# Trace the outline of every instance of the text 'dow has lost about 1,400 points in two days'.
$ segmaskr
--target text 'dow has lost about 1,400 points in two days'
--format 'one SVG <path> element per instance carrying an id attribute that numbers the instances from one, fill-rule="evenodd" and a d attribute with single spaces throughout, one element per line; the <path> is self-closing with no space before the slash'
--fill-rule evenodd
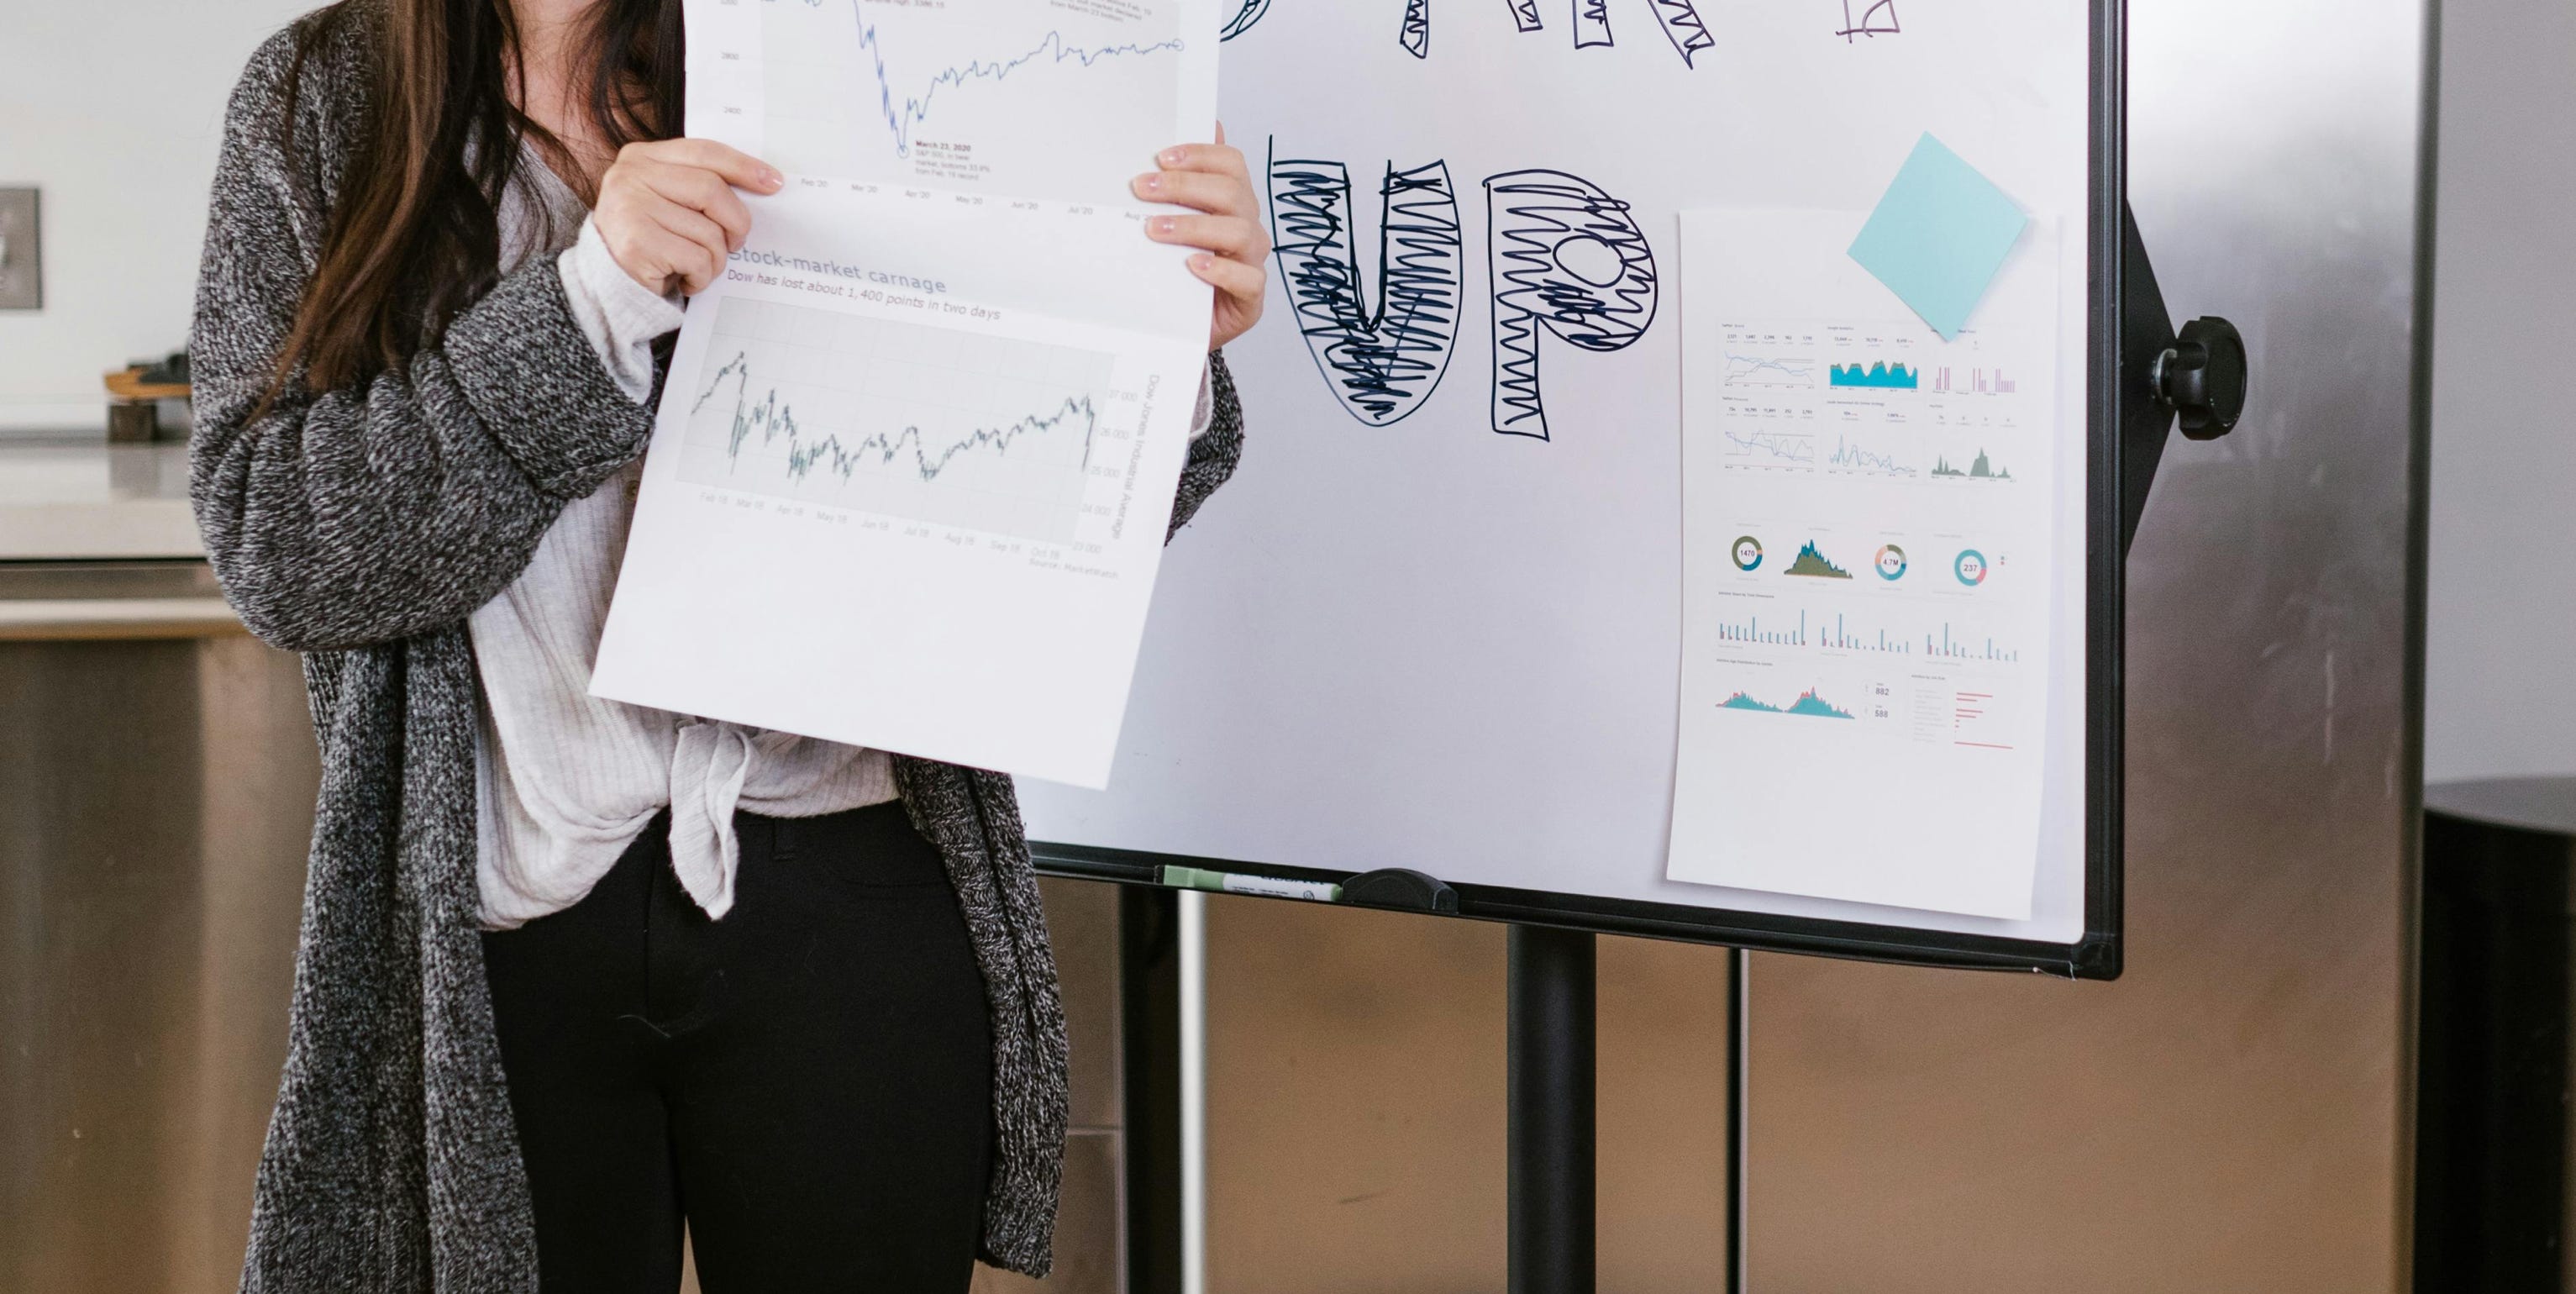
<path id="1" fill-rule="evenodd" d="M 732 296 L 721 302 L 708 359 L 689 407 L 681 480 L 886 516 L 1054 543 L 1076 540 L 1095 480 L 1121 473 L 1106 446 L 1130 440 L 1117 416 L 1134 406 L 1113 388 L 1115 360 L 1098 352 Z"/>

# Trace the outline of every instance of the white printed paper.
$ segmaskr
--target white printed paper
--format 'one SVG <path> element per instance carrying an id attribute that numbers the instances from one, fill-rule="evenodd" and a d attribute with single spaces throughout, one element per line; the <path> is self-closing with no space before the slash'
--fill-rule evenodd
<path id="1" fill-rule="evenodd" d="M 1962 334 L 1945 343 L 1845 257 L 1861 213 L 1719 211 L 1682 214 L 1685 604 L 1678 771 L 1668 876 L 1676 880 L 2018 920 L 2031 916 L 2046 745 L 2057 454 L 2081 451 L 2081 430 L 2055 426 L 2056 296 L 2052 239 L 2035 225 Z"/>
<path id="2" fill-rule="evenodd" d="M 1105 785 L 1201 378 L 1209 296 L 1176 249 L 1148 241 L 1127 184 L 1165 145 L 1213 133 L 1216 26 L 1210 0 L 980 0 L 968 6 L 889 0 L 688 0 L 689 134 L 723 140 L 775 163 L 790 176 L 782 195 L 750 199 L 755 228 L 719 283 L 692 300 L 671 362 L 622 572 L 592 680 L 595 693 L 630 703 L 1090 786 Z"/>

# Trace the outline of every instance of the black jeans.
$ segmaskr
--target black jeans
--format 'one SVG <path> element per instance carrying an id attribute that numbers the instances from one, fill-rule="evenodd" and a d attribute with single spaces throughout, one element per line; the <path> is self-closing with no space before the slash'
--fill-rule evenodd
<path id="1" fill-rule="evenodd" d="M 499 1040 L 533 1198 L 542 1290 L 549 1294 L 666 1294 L 679 1284 L 684 1216 L 704 1294 L 768 1294 L 773 1291 L 965 1291 L 971 1279 L 991 1158 L 991 1040 L 985 989 L 954 894 L 935 850 L 914 831 L 899 803 L 792 821 L 740 814 L 736 904 L 720 922 L 706 917 L 671 873 L 666 822 L 659 819 L 579 905 L 483 939 Z"/>

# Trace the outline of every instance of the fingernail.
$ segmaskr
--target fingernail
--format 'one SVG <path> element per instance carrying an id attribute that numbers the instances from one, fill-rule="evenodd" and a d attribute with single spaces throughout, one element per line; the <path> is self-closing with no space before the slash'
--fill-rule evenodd
<path id="1" fill-rule="evenodd" d="M 1163 177 L 1159 174 L 1148 174 L 1140 178 L 1140 187 L 1148 193 L 1159 192 L 1163 189 L 1164 185 Z"/>
<path id="2" fill-rule="evenodd" d="M 1199 271 L 1205 271 L 1212 268 L 1216 258 L 1211 254 L 1203 252 L 1190 257 L 1190 264 L 1193 269 Z"/>
<path id="3" fill-rule="evenodd" d="M 1171 217 L 1155 217 L 1149 223 L 1150 231 L 1154 234 L 1160 236 L 1170 235 L 1176 227 L 1176 220 Z"/>
<path id="4" fill-rule="evenodd" d="M 1158 159 L 1164 166 L 1177 166 L 1186 158 L 1186 149 L 1179 147 L 1174 147 L 1165 150 L 1160 154 Z"/>
<path id="5" fill-rule="evenodd" d="M 782 173 L 773 167 L 765 167 L 761 173 L 763 181 L 768 185 L 773 187 L 783 184 L 784 177 Z"/>

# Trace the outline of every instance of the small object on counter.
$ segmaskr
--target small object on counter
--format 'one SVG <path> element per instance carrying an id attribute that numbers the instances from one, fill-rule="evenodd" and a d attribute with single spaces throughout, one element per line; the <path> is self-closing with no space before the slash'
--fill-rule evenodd
<path id="1" fill-rule="evenodd" d="M 190 380 L 189 353 L 181 349 L 149 364 L 138 363 L 140 381 L 150 384 L 173 384 L 186 385 Z"/>
<path id="2" fill-rule="evenodd" d="M 109 399 L 108 440 L 113 443 L 148 443 L 159 438 L 158 401 L 190 398 L 187 353 L 181 350 L 157 362 L 141 362 L 103 376 Z"/>

